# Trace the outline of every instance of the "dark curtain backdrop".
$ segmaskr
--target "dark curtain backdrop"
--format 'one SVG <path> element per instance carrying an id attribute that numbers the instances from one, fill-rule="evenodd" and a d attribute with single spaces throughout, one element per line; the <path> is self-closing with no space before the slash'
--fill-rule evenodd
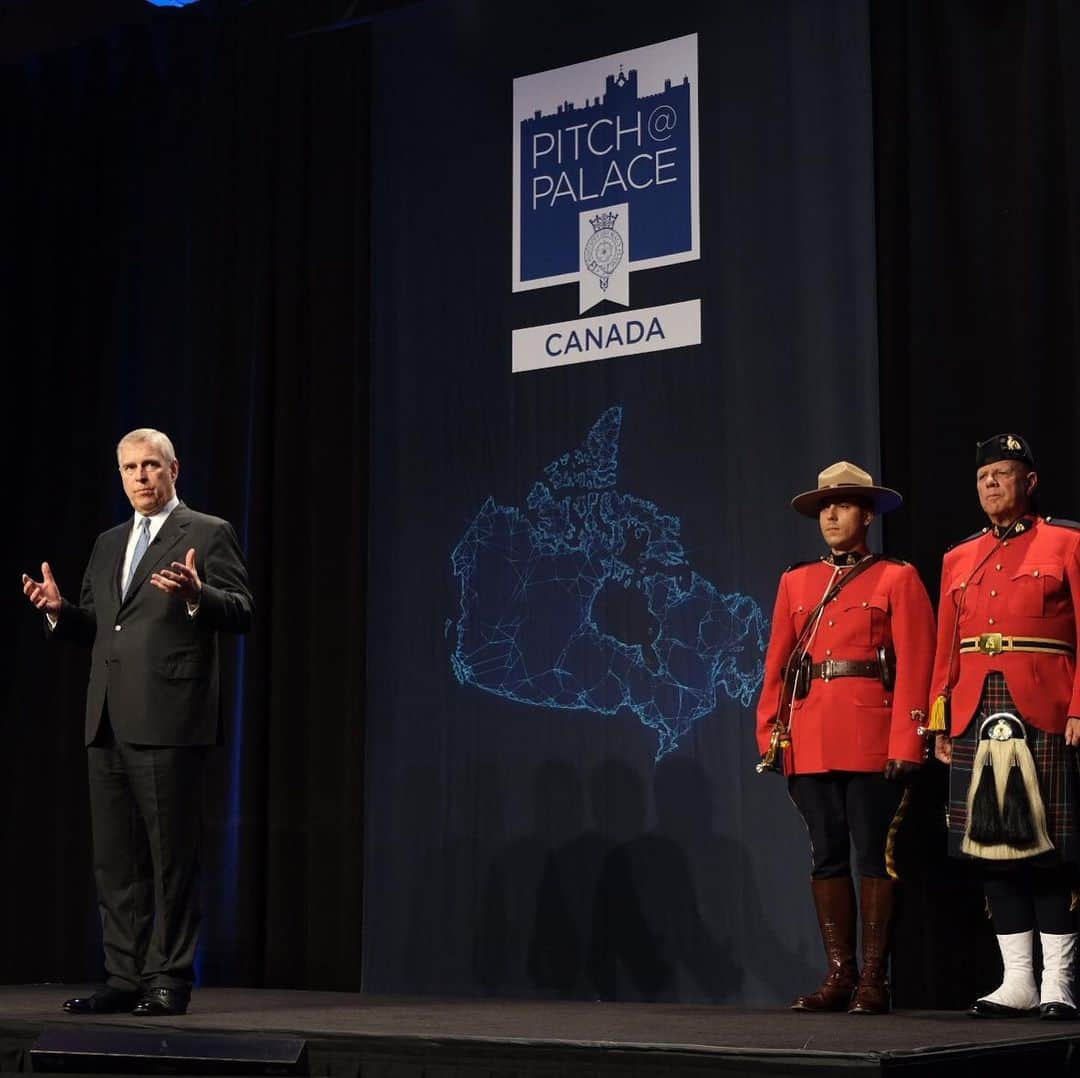
<path id="1" fill-rule="evenodd" d="M 8 516 L 11 548 L 4 558 L 10 673 L 3 681 L 3 751 L 0 755 L 0 835 L 6 883 L 0 890 L 0 975 L 6 981 L 95 980 L 101 963 L 91 885 L 81 716 L 88 657 L 46 644 L 40 624 L 17 589 L 18 575 L 49 559 L 66 595 L 75 597 L 94 535 L 130 513 L 118 482 L 113 446 L 124 431 L 149 424 L 171 433 L 181 465 L 178 489 L 188 504 L 233 520 L 249 560 L 257 608 L 256 631 L 233 648 L 224 690 L 226 745 L 214 758 L 207 800 L 205 930 L 198 968 L 204 982 L 355 988 L 359 986 L 367 463 L 369 30 L 365 24 L 310 34 L 341 16 L 340 3 L 204 3 L 183 12 L 138 7 L 138 17 L 105 36 L 0 71 L 0 203 L 4 238 L 1 331 L 9 389 Z"/>
<path id="2" fill-rule="evenodd" d="M 364 984 L 375 991 L 778 1004 L 819 975 L 820 943 L 809 897 L 807 836 L 780 779 L 757 777 L 752 704 L 718 691 L 716 704 L 658 761 L 658 737 L 625 705 L 612 715 L 515 701 L 456 679 L 452 663 L 462 616 L 462 578 L 454 576 L 451 555 L 487 500 L 521 510 L 548 463 L 581 445 L 602 412 L 623 409 L 616 489 L 679 519 L 687 564 L 723 593 L 742 593 L 770 618 L 778 576 L 786 564 L 818 554 L 821 534 L 787 506 L 827 462 L 848 457 L 878 471 L 872 117 L 868 19 L 862 3 L 624 3 L 549 3 L 523 36 L 519 8 L 496 2 L 422 5 L 380 22 L 375 30 L 373 496 L 369 637 Z M 702 259 L 632 275 L 630 309 L 701 297 L 702 346 L 513 375 L 510 330 L 577 317 L 577 285 L 511 294 L 512 79 L 694 32 L 698 34 Z M 479 607 L 468 617 L 502 627 L 528 669 L 540 673 L 568 592 L 590 592 L 590 567 L 540 553 L 541 540 L 514 590 L 528 601 Z M 607 579 L 591 607 L 596 624 L 619 641 L 644 644 L 644 666 L 663 633 L 642 592 Z M 680 674 L 692 683 L 695 624 L 686 661 L 677 650 L 655 683 L 640 675 L 659 711 L 676 706 Z M 497 543 L 478 547 L 473 588 L 486 605 L 499 589 Z M 608 669 L 603 648 L 581 656 L 571 648 L 563 666 L 586 681 Z M 484 672 L 506 661 L 494 646 L 482 659 L 463 651 Z M 761 643 L 750 633 L 739 666 L 761 658 Z M 623 557 L 635 568 L 632 528 Z M 680 574 L 655 561 L 644 571 Z"/>
<path id="3" fill-rule="evenodd" d="M 907 494 L 910 512 L 887 518 L 888 546 L 914 560 L 936 597 L 942 550 L 983 525 L 974 487 L 974 442 L 1003 430 L 1018 430 L 1031 440 L 1039 464 L 1042 512 L 1080 520 L 1080 450 L 1077 439 L 1080 289 L 1080 9 L 1066 0 L 999 3 L 914 1 L 902 4 L 872 4 L 882 448 L 885 476 Z M 914 829 L 923 856 L 912 863 L 896 977 L 901 1002 L 960 1007 L 998 983 L 1000 963 L 978 887 L 963 867 L 944 858 L 942 845 L 944 770 L 936 765 L 922 778 Z"/>
<path id="4" fill-rule="evenodd" d="M 2 980 L 90 980 L 99 972 L 81 736 L 86 657 L 48 646 L 17 589 L 18 575 L 47 557 L 72 595 L 94 536 L 126 514 L 111 451 L 123 431 L 149 422 L 172 432 L 182 464 L 180 491 L 192 505 L 233 519 L 248 553 L 260 611 L 255 631 L 234 653 L 227 686 L 227 746 L 217 757 L 208 798 L 206 928 L 200 971 L 207 982 L 356 988 L 360 981 L 362 862 L 375 846 L 363 833 L 363 770 L 384 757 L 364 752 L 366 636 L 385 654 L 382 623 L 367 629 L 369 215 L 389 212 L 369 196 L 370 39 L 365 24 L 315 34 L 358 6 L 339 2 L 207 1 L 185 11 L 156 10 L 136 0 L 109 34 L 60 27 L 20 48 L 5 22 L 0 82 L 0 335 L 6 380 L 4 436 L 8 506 L 0 807 Z M 1079 25 L 1070 2 L 867 4 L 872 81 L 875 218 L 880 454 L 871 417 L 859 416 L 860 448 L 907 497 L 906 510 L 887 519 L 886 549 L 913 558 L 933 592 L 943 548 L 980 525 L 970 466 L 974 440 L 1007 427 L 1028 434 L 1039 456 L 1045 511 L 1080 518 L 1077 441 Z M 623 855 L 616 871 L 666 845 L 625 829 L 648 801 L 667 807 L 655 833 L 729 865 L 731 846 L 678 806 L 715 811 L 729 795 L 684 761 L 661 773 L 654 788 L 618 762 L 589 776 L 559 760 L 535 775 L 535 840 L 511 848 L 502 866 L 542 864 L 538 882 L 501 891 L 520 903 L 515 931 L 569 923 L 557 883 L 595 855 L 598 843 L 564 843 L 561 859 L 546 850 L 579 825 L 588 802 Z M 923 775 L 904 859 L 909 883 L 898 929 L 897 1000 L 908 1005 L 959 1006 L 993 984 L 998 964 L 973 880 L 941 857 L 941 769 Z M 420 799 L 419 845 L 392 851 L 404 867 L 437 850 L 439 891 L 418 901 L 401 868 L 366 883 L 385 887 L 362 926 L 377 987 L 400 943 L 376 912 L 398 902 L 421 916 L 399 987 L 433 991 L 453 970 L 498 972 L 491 937 L 473 965 L 441 927 L 471 923 L 477 909 L 463 898 L 483 887 L 474 831 L 441 831 L 449 742 L 432 739 L 399 761 L 433 783 Z M 777 532 L 752 586 L 766 603 L 783 561 L 806 550 L 782 506 L 844 443 L 813 441 L 820 416 L 809 408 L 760 465 L 715 484 L 689 483 L 687 534 L 707 549 L 708 502 L 722 487 L 746 516 L 747 542 Z M 759 66 L 810 64 L 815 55 L 774 24 L 751 51 L 735 48 L 702 75 L 737 92 L 726 122 L 747 136 L 739 155 L 704 145 L 728 194 L 768 161 L 783 175 L 795 159 L 790 136 L 753 123 L 762 102 L 746 91 Z M 727 311 L 757 311 L 751 331 L 728 346 L 825 340 L 796 374 L 803 386 L 835 379 L 835 342 L 769 318 L 769 279 L 703 264 L 710 296 Z M 515 56 L 461 47 L 468 34 L 450 32 L 436 69 L 473 96 L 494 63 L 506 116 L 512 75 L 553 65 L 547 23 L 512 35 Z M 431 465 L 408 451 L 416 416 L 385 416 L 415 389 L 384 346 L 374 402 L 376 432 L 408 474 Z M 592 3 L 553 12 L 579 39 L 575 60 L 623 45 L 611 5 Z M 727 216 L 707 224 L 746 252 L 793 243 L 787 204 L 762 222 Z M 746 408 L 726 397 L 692 436 L 673 424 L 655 429 L 692 476 L 700 446 L 714 445 L 714 416 L 747 424 Z M 494 456 L 504 432 L 484 404 L 451 384 L 445 398 Z M 503 25 L 491 6 L 449 2 L 421 5 L 408 17 Z M 477 741 L 474 819 L 501 810 L 486 742 Z M 808 968 L 818 962 L 801 883 L 783 896 Z M 745 886 L 739 869 L 697 900 L 706 917 L 731 913 L 731 895 Z M 508 277 L 508 238 L 485 238 L 478 257 L 501 283 Z M 412 332 L 412 276 L 400 273 L 391 323 Z M 761 871 L 802 854 L 798 833 L 781 831 L 780 847 L 762 849 Z M 588 372 L 581 422 L 622 375 Z M 394 795 L 371 797 L 368 826 L 401 809 Z M 455 513 L 496 488 L 479 481 L 453 496 Z M 403 76 L 417 61 L 407 50 L 373 58 Z M 786 810 L 779 788 L 759 785 L 761 813 Z M 801 291 L 805 319 L 821 317 L 821 293 Z M 758 5 L 722 4 L 710 18 L 734 20 Z M 519 495 L 526 466 L 499 482 L 508 500 Z M 420 250 L 447 234 L 440 205 Z M 537 437 L 536 463 L 569 444 Z M 794 81 L 783 97 L 797 111 L 811 103 Z M 740 842 L 760 834 L 755 816 L 737 823 Z M 408 215 L 384 221 L 384 230 L 416 227 Z M 487 227 L 507 228 L 508 197 Z M 384 702 L 411 677 L 383 684 Z M 705 550 L 718 577 L 728 559 Z M 394 520 L 406 535 L 414 507 Z M 443 578 L 439 614 L 453 592 Z M 831 250 L 829 227 L 814 242 Z"/>

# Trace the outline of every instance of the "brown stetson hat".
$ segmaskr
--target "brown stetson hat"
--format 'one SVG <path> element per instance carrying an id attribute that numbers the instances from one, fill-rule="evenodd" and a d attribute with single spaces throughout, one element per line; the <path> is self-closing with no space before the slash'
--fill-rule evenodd
<path id="1" fill-rule="evenodd" d="M 804 516 L 817 517 L 823 502 L 832 498 L 847 496 L 870 502 L 875 512 L 879 514 L 889 512 L 902 504 L 902 496 L 891 488 L 876 486 L 870 474 L 852 463 L 845 461 L 839 461 L 829 466 L 819 473 L 817 488 L 800 494 L 792 499 L 791 507 Z"/>

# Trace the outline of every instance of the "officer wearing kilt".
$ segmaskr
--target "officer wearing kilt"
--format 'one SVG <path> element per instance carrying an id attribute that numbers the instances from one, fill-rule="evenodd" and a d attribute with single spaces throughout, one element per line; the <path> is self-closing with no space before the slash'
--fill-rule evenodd
<path id="1" fill-rule="evenodd" d="M 943 564 L 930 728 L 937 733 L 935 756 L 949 765 L 949 853 L 979 863 L 1004 967 L 1002 985 L 970 1007 L 972 1017 L 1016 1017 L 1031 1014 L 1050 1020 L 1076 1017 L 1073 970 L 1077 936 L 1072 903 L 1080 852 L 1077 824 L 1080 783 L 1075 746 L 1080 743 L 1080 681 L 1077 677 L 1075 596 L 1080 595 L 1080 525 L 1036 515 L 1034 498 L 1038 480 L 1030 445 L 1017 434 L 1001 434 L 977 444 L 977 493 L 990 525 L 947 551 Z M 1036 986 L 1033 963 L 1034 932 L 1039 931 L 1043 962 L 1041 985 Z"/>
<path id="2" fill-rule="evenodd" d="M 792 1003 L 794 1010 L 879 1014 L 890 1009 L 886 966 L 896 878 L 890 848 L 906 802 L 905 778 L 926 759 L 925 724 L 935 624 L 930 600 L 914 567 L 902 561 L 871 555 L 865 539 L 875 513 L 890 511 L 902 503 L 898 492 L 874 485 L 871 475 L 845 461 L 821 471 L 817 488 L 792 499 L 795 511 L 817 519 L 830 554 L 820 559 L 789 568 L 780 578 L 757 716 L 757 735 L 765 766 L 772 765 L 776 744 L 784 744 L 783 765 L 791 798 L 805 821 L 811 842 L 811 888 L 828 965 L 822 985 Z M 856 903 L 852 869 L 852 847 L 859 878 L 863 965 L 856 965 Z"/>

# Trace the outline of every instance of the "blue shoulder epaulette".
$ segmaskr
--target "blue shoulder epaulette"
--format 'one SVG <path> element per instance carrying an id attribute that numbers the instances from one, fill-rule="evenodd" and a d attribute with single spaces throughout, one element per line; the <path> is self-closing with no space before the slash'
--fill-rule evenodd
<path id="1" fill-rule="evenodd" d="M 816 558 L 789 564 L 784 571 L 786 573 L 806 565 L 814 564 L 821 560 L 820 558 Z"/>
<path id="2" fill-rule="evenodd" d="M 1057 526 L 1080 530 L 1080 522 L 1069 520 L 1062 518 L 1052 517 L 1047 517 L 1043 518 L 1045 523 Z"/>
<path id="3" fill-rule="evenodd" d="M 959 546 L 965 543 L 983 536 L 989 531 L 989 526 L 981 528 L 977 531 L 953 544 L 946 548 L 946 553 Z"/>
<path id="4" fill-rule="evenodd" d="M 878 560 L 881 560 L 900 565 L 905 565 L 909 564 L 907 561 L 898 557 L 887 555 L 880 555 Z"/>

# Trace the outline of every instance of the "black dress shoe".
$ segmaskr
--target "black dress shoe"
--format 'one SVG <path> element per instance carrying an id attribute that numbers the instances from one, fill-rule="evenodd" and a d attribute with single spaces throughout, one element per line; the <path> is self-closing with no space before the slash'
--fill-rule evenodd
<path id="1" fill-rule="evenodd" d="M 64 1011 L 74 1014 L 108 1014 L 130 1011 L 141 995 L 137 990 L 123 990 L 106 986 L 85 997 L 77 997 L 66 1000 L 63 1005 Z"/>
<path id="2" fill-rule="evenodd" d="M 1064 1002 L 1056 1001 L 1042 1004 L 1039 1009 L 1040 1018 L 1044 1020 L 1057 1021 L 1074 1020 L 1077 1016 L 1077 1008 Z"/>
<path id="3" fill-rule="evenodd" d="M 1039 1008 L 1023 1009 L 1010 1007 L 996 1003 L 986 999 L 977 999 L 967 1011 L 968 1016 L 975 1018 L 990 1018 L 1001 1019 L 1030 1017 L 1040 1014 Z"/>
<path id="4" fill-rule="evenodd" d="M 188 990 L 163 987 L 153 987 L 144 990 L 131 1012 L 134 1016 L 175 1016 L 184 1015 L 187 1011 L 190 994 Z"/>

